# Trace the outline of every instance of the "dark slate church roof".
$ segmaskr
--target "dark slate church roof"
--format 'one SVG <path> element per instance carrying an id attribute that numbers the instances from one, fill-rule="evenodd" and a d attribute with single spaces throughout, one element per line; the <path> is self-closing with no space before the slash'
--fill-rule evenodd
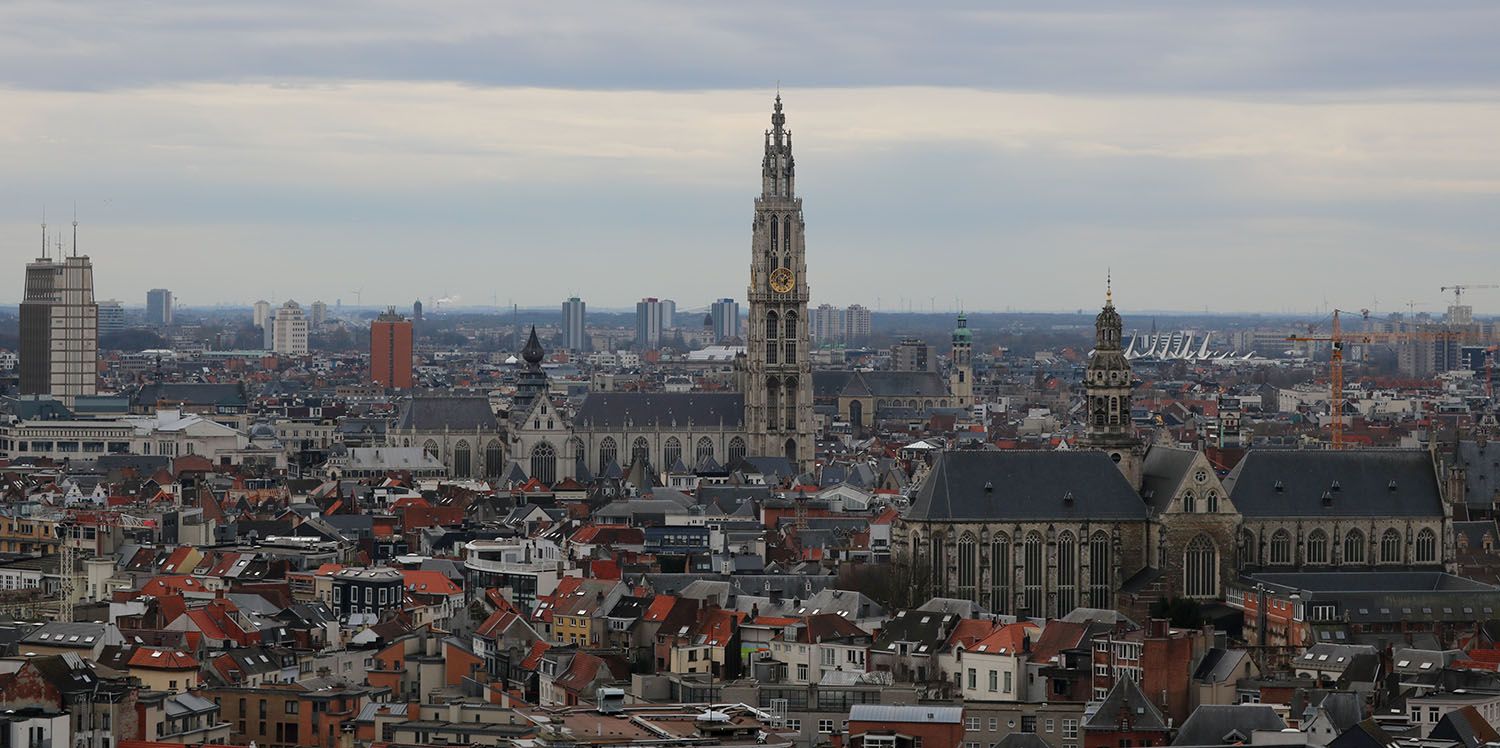
<path id="1" fill-rule="evenodd" d="M 417 396 L 404 404 L 398 424 L 398 429 L 416 431 L 441 431 L 445 429 L 456 432 L 499 431 L 499 424 L 487 398 L 470 396 Z"/>
<path id="2" fill-rule="evenodd" d="M 1146 506 L 1112 460 L 1104 452 L 1084 451 L 951 451 L 942 453 L 919 491 L 906 520 L 951 520 L 1146 519 Z"/>
<path id="3" fill-rule="evenodd" d="M 1288 450 L 1251 450 L 1225 479 L 1225 487 L 1236 509 L 1245 517 L 1328 516 L 1443 516 L 1443 507 L 1437 475 L 1430 454 L 1421 450 L 1370 450 L 1334 451 Z"/>
<path id="4" fill-rule="evenodd" d="M 696 427 L 738 430 L 744 427 L 744 398 L 740 393 L 678 393 L 594 392 L 586 396 L 573 420 L 576 428 L 618 430 L 665 427 L 687 428 L 690 423 Z"/>
<path id="5" fill-rule="evenodd" d="M 1465 496 L 1457 498 L 1465 503 L 1488 504 L 1500 498 L 1500 444 L 1481 443 L 1474 441 L 1462 441 L 1458 443 L 1456 453 L 1451 458 L 1456 465 L 1465 469 Z"/>

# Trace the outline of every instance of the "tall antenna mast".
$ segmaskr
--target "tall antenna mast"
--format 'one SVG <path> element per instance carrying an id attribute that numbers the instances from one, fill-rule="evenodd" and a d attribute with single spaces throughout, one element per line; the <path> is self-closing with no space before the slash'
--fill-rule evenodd
<path id="1" fill-rule="evenodd" d="M 74 207 L 72 226 L 73 233 L 72 238 L 72 243 L 73 257 L 78 257 L 77 248 L 77 232 L 78 222 L 76 216 L 76 201 Z"/>
<path id="2" fill-rule="evenodd" d="M 42 257 L 44 258 L 48 257 L 47 230 L 46 216 L 44 207 L 42 215 L 41 229 L 42 243 L 41 241 Z"/>

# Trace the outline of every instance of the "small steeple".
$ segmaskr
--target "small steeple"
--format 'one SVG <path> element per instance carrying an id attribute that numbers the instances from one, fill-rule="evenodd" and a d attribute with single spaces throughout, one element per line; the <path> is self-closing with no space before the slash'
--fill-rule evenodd
<path id="1" fill-rule="evenodd" d="M 778 90 L 774 103 L 773 113 L 771 119 L 773 127 L 775 145 L 782 145 L 784 134 L 785 116 L 783 112 L 783 107 L 780 95 Z"/>
<path id="2" fill-rule="evenodd" d="M 522 358 L 528 365 L 535 366 L 541 363 L 544 356 L 544 352 L 537 335 L 534 324 L 531 328 L 529 338 L 522 350 Z"/>
<path id="3" fill-rule="evenodd" d="M 1106 286 L 1106 307 L 1112 307 L 1112 270 L 1107 269 Z"/>

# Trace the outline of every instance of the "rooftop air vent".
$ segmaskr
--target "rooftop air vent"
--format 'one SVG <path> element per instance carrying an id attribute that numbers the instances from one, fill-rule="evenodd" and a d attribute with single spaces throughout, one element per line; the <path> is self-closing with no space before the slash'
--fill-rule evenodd
<path id="1" fill-rule="evenodd" d="M 1397 481 L 1393 479 L 1388 482 L 1388 490 L 1393 492 L 1397 490 Z"/>
<path id="2" fill-rule="evenodd" d="M 1074 494 L 1070 491 L 1065 494 L 1063 498 L 1063 502 L 1065 506 L 1072 506 L 1074 503 Z"/>
<path id="3" fill-rule="evenodd" d="M 1284 483 L 1280 480 L 1276 480 L 1273 487 L 1275 491 L 1279 493 L 1285 490 Z"/>
<path id="4" fill-rule="evenodd" d="M 985 493 L 989 493 L 993 492 L 993 483 L 987 480 L 984 486 Z"/>
<path id="5" fill-rule="evenodd" d="M 1322 495 L 1322 504 L 1326 506 L 1333 504 L 1333 496 L 1331 491 L 1325 491 Z"/>

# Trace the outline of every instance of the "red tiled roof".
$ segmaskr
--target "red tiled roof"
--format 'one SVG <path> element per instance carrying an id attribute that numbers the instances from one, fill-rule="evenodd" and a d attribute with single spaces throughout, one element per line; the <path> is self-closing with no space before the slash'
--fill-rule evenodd
<path id="1" fill-rule="evenodd" d="M 1025 650 L 1024 640 L 1027 636 L 1028 630 L 1039 628 L 1029 621 L 1001 626 L 989 636 L 969 648 L 971 652 L 991 654 L 1014 654 Z"/>
<path id="2" fill-rule="evenodd" d="M 462 593 L 462 589 L 446 576 L 437 571 L 403 570 L 402 574 L 407 593 L 426 594 L 456 595 Z"/>
<path id="3" fill-rule="evenodd" d="M 133 652 L 128 661 L 128 666 L 150 669 L 174 670 L 185 669 L 197 670 L 198 666 L 197 660 L 189 654 L 172 650 L 144 647 L 138 647 Z"/>
<path id="4" fill-rule="evenodd" d="M 653 622 L 659 622 L 665 619 L 677 602 L 677 597 L 662 594 L 655 597 L 642 616 L 642 621 Z"/>
<path id="5" fill-rule="evenodd" d="M 721 609 L 707 611 L 697 628 L 696 634 L 703 637 L 703 643 L 712 646 L 726 646 L 733 635 L 740 621 L 744 618 L 747 614 Z"/>
<path id="6" fill-rule="evenodd" d="M 996 631 L 998 626 L 992 621 L 966 618 L 959 621 L 947 640 L 947 645 L 952 647 L 961 645 L 965 649 L 969 649 Z"/>
<path id="7" fill-rule="evenodd" d="M 191 592 L 204 593 L 208 591 L 202 582 L 190 576 L 182 575 L 168 575 L 155 577 L 146 582 L 141 589 L 142 594 L 160 596 L 180 594 L 184 592 Z"/>
<path id="8" fill-rule="evenodd" d="M 542 657 L 550 647 L 549 644 L 543 641 L 538 641 L 533 643 L 530 651 L 526 657 L 521 661 L 521 669 L 528 671 L 535 671 L 537 668 Z"/>

